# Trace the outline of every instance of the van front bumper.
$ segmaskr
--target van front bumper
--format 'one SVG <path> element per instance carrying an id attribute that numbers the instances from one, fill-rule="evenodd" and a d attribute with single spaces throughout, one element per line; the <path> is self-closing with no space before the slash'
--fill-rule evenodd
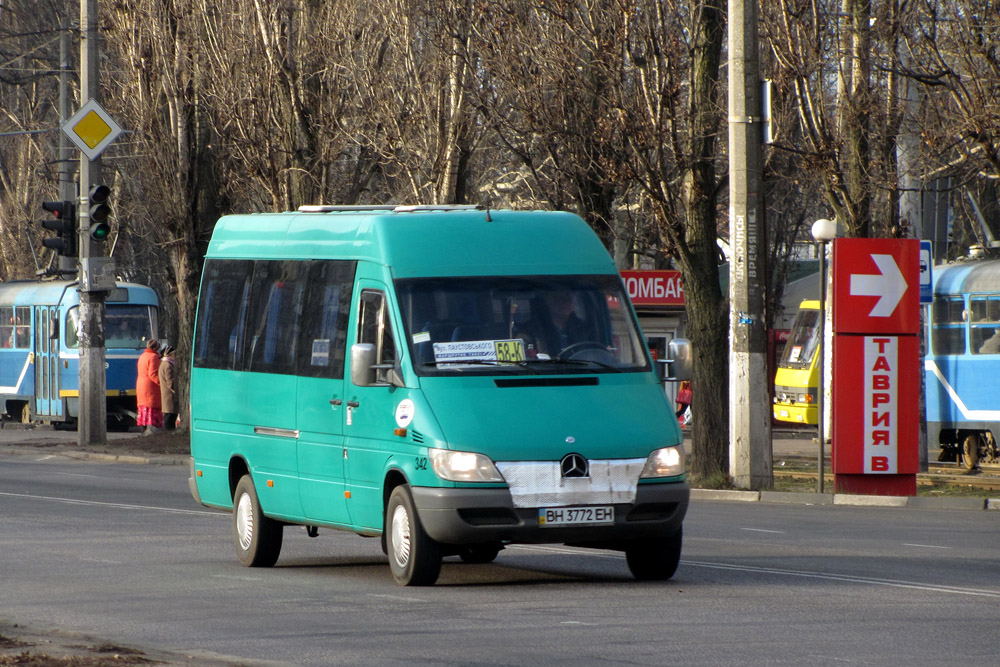
<path id="1" fill-rule="evenodd" d="M 681 525 L 689 503 L 690 486 L 685 482 L 638 484 L 635 502 L 631 504 L 615 504 L 614 524 L 587 524 L 567 526 L 544 526 L 539 524 L 538 508 L 515 508 L 509 490 L 505 488 L 454 488 L 410 487 L 423 529 L 432 539 L 445 544 L 473 544 L 497 541 L 515 543 L 604 543 L 611 547 L 615 542 L 670 537 Z"/>

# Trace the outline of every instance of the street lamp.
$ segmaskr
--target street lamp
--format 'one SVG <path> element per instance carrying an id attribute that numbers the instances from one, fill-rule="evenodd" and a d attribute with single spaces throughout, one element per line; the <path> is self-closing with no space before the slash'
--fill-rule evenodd
<path id="1" fill-rule="evenodd" d="M 819 317 L 820 333 L 818 350 L 819 366 L 817 393 L 818 431 L 818 473 L 817 492 L 822 494 L 824 490 L 825 418 L 825 407 L 824 403 L 825 385 L 824 379 L 825 363 L 825 349 L 826 293 L 826 243 L 836 238 L 837 225 L 835 220 L 819 219 L 812 225 L 811 232 L 813 237 L 817 243 L 819 253 L 820 301 Z"/>

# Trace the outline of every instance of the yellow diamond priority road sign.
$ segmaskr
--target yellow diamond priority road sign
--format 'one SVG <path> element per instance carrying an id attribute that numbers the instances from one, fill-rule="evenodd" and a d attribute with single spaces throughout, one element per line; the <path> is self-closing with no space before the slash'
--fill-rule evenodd
<path id="1" fill-rule="evenodd" d="M 106 111 L 95 100 L 91 99 L 81 107 L 79 111 L 66 121 L 62 127 L 63 131 L 90 160 L 96 159 L 111 142 L 121 134 L 122 130 Z"/>

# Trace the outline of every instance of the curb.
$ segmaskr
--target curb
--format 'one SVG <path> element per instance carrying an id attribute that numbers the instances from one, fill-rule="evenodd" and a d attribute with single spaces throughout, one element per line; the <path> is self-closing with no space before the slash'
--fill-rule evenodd
<path id="1" fill-rule="evenodd" d="M 113 454 L 79 451 L 69 451 L 64 450 L 58 451 L 42 452 L 51 456 L 60 456 L 77 460 L 88 460 L 108 462 L 151 465 L 182 465 L 187 463 L 187 457 L 181 457 L 162 455 L 145 456 L 122 454 Z M 39 450 L 13 447 L 0 447 L 0 452 L 9 454 L 29 456 L 40 454 Z"/>
<path id="2" fill-rule="evenodd" d="M 810 493 L 700 489 L 692 488 L 690 500 L 712 501 L 763 502 L 778 504 L 831 505 L 862 507 L 890 507 L 924 509 L 965 510 L 981 511 L 986 510 L 1000 511 L 1000 498 L 996 499 L 959 497 L 935 498 L 916 496 L 890 496 Z"/>

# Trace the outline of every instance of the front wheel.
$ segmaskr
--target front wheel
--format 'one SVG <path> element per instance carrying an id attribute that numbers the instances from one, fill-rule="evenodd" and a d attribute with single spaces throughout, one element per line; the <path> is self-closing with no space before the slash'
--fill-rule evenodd
<path id="1" fill-rule="evenodd" d="M 427 535 L 423 529 L 415 509 L 409 486 L 404 484 L 393 489 L 386 508 L 386 521 L 385 532 L 390 568 L 397 583 L 404 586 L 421 586 L 434 584 L 440 574 L 442 555 L 441 546 Z"/>
<path id="2" fill-rule="evenodd" d="M 627 564 L 631 572 L 636 579 L 650 581 L 660 581 L 670 579 L 676 572 L 679 562 L 682 545 L 682 527 L 678 527 L 677 531 L 671 536 L 667 538 L 640 540 L 627 547 L 625 551 Z"/>
<path id="3" fill-rule="evenodd" d="M 247 474 L 240 479 L 234 495 L 233 528 L 238 558 L 241 564 L 250 567 L 269 567 L 274 565 L 280 553 L 283 536 L 283 524 L 265 516 L 261 508 L 251 477 Z"/>

